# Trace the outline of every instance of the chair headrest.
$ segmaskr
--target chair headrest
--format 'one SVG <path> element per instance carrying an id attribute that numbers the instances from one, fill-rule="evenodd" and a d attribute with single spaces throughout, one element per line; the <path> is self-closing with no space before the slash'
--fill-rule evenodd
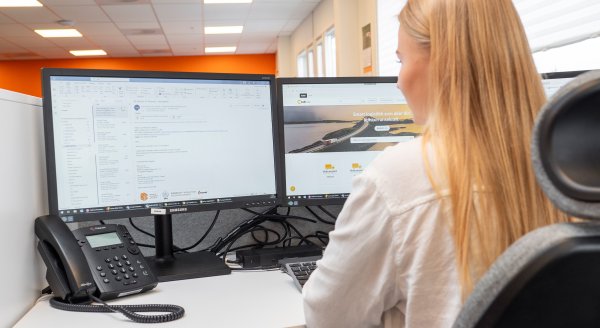
<path id="1" fill-rule="evenodd" d="M 542 109 L 538 117 L 533 131 L 532 150 L 532 158 L 536 176 L 542 188 L 552 202 L 561 210 L 573 216 L 592 219 L 600 219 L 600 71 L 592 71 L 579 76 L 559 90 Z"/>

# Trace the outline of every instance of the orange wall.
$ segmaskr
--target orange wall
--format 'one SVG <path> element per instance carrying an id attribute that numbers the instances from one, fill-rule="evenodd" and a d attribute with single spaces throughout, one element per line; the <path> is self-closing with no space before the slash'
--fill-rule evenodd
<path id="1" fill-rule="evenodd" d="M 211 56 L 165 57 L 120 58 L 82 59 L 31 60 L 21 61 L 0 61 L 0 88 L 41 97 L 41 68 L 45 67 L 60 68 L 116 69 L 170 71 L 203 72 L 238 73 L 276 74 L 276 60 L 274 54 L 265 54 L 263 55 L 233 55 Z"/>

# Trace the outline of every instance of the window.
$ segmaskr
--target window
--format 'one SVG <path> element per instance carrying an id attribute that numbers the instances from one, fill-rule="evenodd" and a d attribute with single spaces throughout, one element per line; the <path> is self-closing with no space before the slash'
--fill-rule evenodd
<path id="1" fill-rule="evenodd" d="M 314 66 L 314 52 L 311 48 L 308 52 L 307 59 L 308 77 L 313 77 L 315 76 L 314 71 L 315 73 Z"/>
<path id="2" fill-rule="evenodd" d="M 406 1 L 392 0 L 377 0 L 377 6 L 378 54 L 377 53 L 378 71 L 378 75 L 383 76 L 396 76 L 400 69 L 400 64 L 399 64 L 395 53 L 397 48 L 397 32 L 399 27 L 398 16 Z"/>
<path id="3" fill-rule="evenodd" d="M 600 15 L 600 2 L 596 0 L 556 0 L 552 1 L 534 0 L 512 0 L 520 16 L 526 31 L 531 49 L 539 72 L 600 69 L 600 57 L 592 55 L 598 53 L 600 46 L 598 15 Z M 378 75 L 397 75 L 400 66 L 396 61 L 395 52 L 397 45 L 397 35 L 398 23 L 397 16 L 407 0 L 377 0 L 378 60 Z"/>
<path id="4" fill-rule="evenodd" d="M 316 47 L 316 53 L 317 61 L 316 59 L 317 69 L 317 76 L 320 77 L 324 77 L 325 75 L 324 71 L 323 52 L 324 51 L 323 46 L 323 44 L 320 40 Z"/>
<path id="5" fill-rule="evenodd" d="M 297 77 L 307 77 L 307 56 L 306 51 L 302 51 L 297 57 Z"/>
<path id="6" fill-rule="evenodd" d="M 325 34 L 325 39 L 324 37 L 325 45 L 325 76 L 332 77 L 336 77 L 336 53 L 335 32 L 334 28 L 330 28 Z"/>

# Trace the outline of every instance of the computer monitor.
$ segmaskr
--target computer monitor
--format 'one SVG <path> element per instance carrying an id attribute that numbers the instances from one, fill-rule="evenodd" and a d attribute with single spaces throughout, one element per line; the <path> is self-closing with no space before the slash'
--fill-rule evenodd
<path id="1" fill-rule="evenodd" d="M 588 71 L 569 71 L 557 72 L 545 73 L 541 74 L 542 78 L 542 83 L 547 97 L 549 98 L 553 96 L 560 88 L 572 80 L 579 75 Z"/>
<path id="2" fill-rule="evenodd" d="M 172 258 L 171 214 L 245 207 L 276 205 L 280 203 L 277 131 L 274 76 L 264 75 L 69 69 L 51 69 L 43 69 L 43 101 L 50 214 L 59 215 L 65 222 L 146 216 L 155 215 L 157 257 Z"/>
<path id="3" fill-rule="evenodd" d="M 284 204 L 288 206 L 299 206 L 343 204 L 351 190 L 352 178 L 363 171 L 374 158 L 385 148 L 394 144 L 411 140 L 420 135 L 422 131 L 421 127 L 415 124 L 405 99 L 397 87 L 395 77 L 340 77 L 336 78 L 286 78 L 278 79 L 278 109 L 280 120 L 282 165 L 284 178 L 282 182 Z"/>

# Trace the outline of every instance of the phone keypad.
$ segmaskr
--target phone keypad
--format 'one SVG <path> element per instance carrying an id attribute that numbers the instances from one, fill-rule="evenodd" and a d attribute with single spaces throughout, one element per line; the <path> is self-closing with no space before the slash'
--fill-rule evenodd
<path id="1" fill-rule="evenodd" d="M 135 263 L 132 263 L 127 255 L 123 254 L 123 255 L 110 258 L 106 258 L 104 264 L 112 274 L 113 278 L 116 282 L 120 282 L 124 285 L 136 284 L 138 282 L 135 279 L 140 277 L 138 269 L 141 270 L 141 276 L 149 276 L 148 272 L 142 261 L 136 258 Z M 96 270 L 101 272 L 100 277 L 106 277 L 106 273 L 102 272 L 104 269 L 104 265 L 97 265 Z M 103 282 L 107 284 L 110 283 L 111 279 L 105 278 Z M 124 263 L 120 261 L 125 260 Z"/>

